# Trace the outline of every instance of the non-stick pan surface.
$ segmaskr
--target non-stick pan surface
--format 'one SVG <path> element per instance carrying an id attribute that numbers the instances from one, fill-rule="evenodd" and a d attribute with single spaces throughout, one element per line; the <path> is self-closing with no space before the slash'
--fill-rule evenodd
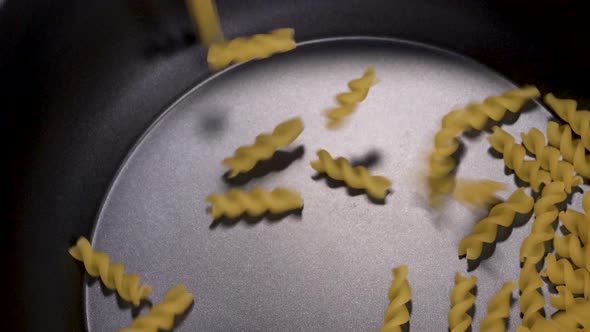
<path id="1" fill-rule="evenodd" d="M 0 24 L 3 49 L 0 59 L 2 74 L 2 106 L 6 115 L 6 132 L 12 135 L 8 145 L 9 185 L 11 196 L 7 221 L 10 311 L 8 323 L 21 330 L 79 330 L 84 328 L 82 275 L 79 267 L 67 254 L 67 248 L 78 235 L 90 235 L 101 203 L 122 162 L 144 132 L 170 104 L 209 75 L 204 64 L 204 49 L 195 41 L 182 2 L 99 1 L 50 3 L 8 0 L 0 10 Z M 589 96 L 581 83 L 588 74 L 588 45 L 581 42 L 588 32 L 578 2 L 560 4 L 537 2 L 456 2 L 420 1 L 408 2 L 358 1 L 336 2 L 219 1 L 219 9 L 226 36 L 232 37 L 266 31 L 283 26 L 294 26 L 299 41 L 342 36 L 372 36 L 395 37 L 442 47 L 474 58 L 519 84 L 534 83 L 545 91 L 582 98 Z M 362 293 L 367 301 L 352 299 L 344 308 L 350 312 L 357 307 L 367 325 L 349 325 L 356 328 L 378 326 L 377 316 L 390 276 L 377 264 L 367 272 L 375 277 L 360 285 L 376 287 L 366 292 L 329 289 L 328 301 Z M 204 219 L 190 221 L 199 237 L 214 234 L 237 237 L 266 232 L 311 232 L 314 221 L 306 214 L 324 211 L 313 198 L 308 202 L 300 220 L 289 218 L 269 226 L 265 221 L 250 228 L 245 225 L 198 232 Z M 329 189 L 323 181 L 312 181 L 306 164 L 319 146 L 320 136 L 301 137 L 302 142 L 310 142 L 305 154 L 282 173 L 271 173 L 269 185 L 292 172 L 303 178 L 302 189 L 322 192 L 334 207 L 349 200 L 366 206 L 364 197 L 348 197 L 343 189 Z M 495 75 L 466 75 L 483 80 L 450 95 L 457 105 L 509 86 Z M 298 53 L 237 69 L 210 81 L 221 85 L 236 80 L 240 71 L 256 75 L 302 56 L 312 56 L 312 45 Z M 365 63 L 355 60 L 324 83 L 331 88 L 326 98 L 313 94 L 319 108 L 321 98 L 329 108 L 330 96 L 350 75 L 355 76 Z M 363 215 L 358 221 L 344 221 L 342 226 L 327 218 L 317 221 L 324 235 L 343 236 L 370 220 Z M 307 303 L 331 308 L 331 303 L 315 303 L 308 289 L 296 298 L 306 300 L 289 302 L 279 297 L 282 284 L 270 285 L 267 291 L 288 305 Z M 384 158 L 374 169 L 385 173 L 394 160 L 404 160 L 384 143 L 377 146 Z M 384 206 L 369 206 L 371 211 L 395 210 L 405 179 L 394 179 L 399 187 Z M 259 128 L 247 127 L 226 149 L 272 124 L 269 117 Z M 304 324 L 300 329 L 312 328 L 314 315 L 299 313 L 287 322 Z M 393 99 L 401 91 L 385 91 L 381 97 L 392 101 L 388 109 L 377 107 L 380 112 L 398 110 Z M 184 329 L 206 323 L 194 308 Z M 378 226 L 356 231 L 350 241 L 377 234 Z M 205 216 L 202 200 L 194 199 L 194 207 L 184 215 Z M 517 125 L 532 126 L 541 112 L 528 112 Z M 110 320 L 120 323 L 129 322 L 129 311 L 123 310 Z M 335 153 L 362 156 L 368 145 L 353 151 L 341 149 Z M 416 294 L 414 306 L 425 306 L 433 299 Z M 400 84 L 393 72 L 387 73 L 381 84 Z M 301 109 L 309 127 L 317 110 Z M 145 277 L 162 291 L 168 280 Z M 208 281 L 194 289 L 198 305 Z M 369 121 L 365 134 L 373 134 L 372 127 L 383 123 Z M 466 266 L 448 254 L 457 270 Z M 89 322 L 98 321 L 98 311 L 90 311 Z M 367 250 L 381 242 L 369 242 L 358 250 Z M 329 275 L 313 274 L 321 285 Z M 377 221 L 393 228 L 396 219 Z M 292 258 L 303 264 L 304 250 Z M 425 126 L 433 126 L 437 119 L 424 118 Z M 306 134 L 319 136 L 322 131 L 309 128 Z M 407 234 L 421 234 L 424 230 L 407 228 Z M 101 241 L 101 218 L 96 234 L 99 246 Z M 262 328 L 282 323 L 269 319 L 268 325 L 256 325 Z M 414 262 L 391 258 L 391 264 Z M 318 318 L 316 327 L 326 323 L 329 318 Z M 340 240 L 328 249 L 335 251 L 342 245 Z M 427 110 L 425 114 L 442 114 L 442 110 Z M 114 296 L 103 298 L 116 307 Z M 372 47 L 392 50 L 380 42 Z M 475 273 L 488 274 L 482 264 Z M 237 122 L 223 130 L 237 130 Z M 449 87 L 465 84 L 450 80 Z M 271 111 L 260 108 L 258 117 Z M 336 280 L 332 288 L 349 279 Z M 239 291 L 246 292 L 250 286 L 246 283 Z M 269 252 L 260 262 L 274 257 Z M 441 54 L 431 51 L 430 60 Z M 163 245 L 155 241 L 140 245 Z M 146 266 L 133 266 L 140 273 Z M 211 180 L 221 181 L 217 173 Z M 158 130 L 155 126 L 146 139 Z M 183 111 L 169 112 L 170 117 Z M 491 288 L 493 282 L 481 284 Z M 415 319 L 426 319 L 416 313 Z M 420 254 L 410 256 L 417 261 Z M 352 258 L 361 254 L 350 252 Z M 285 274 L 276 270 L 274 276 Z"/>

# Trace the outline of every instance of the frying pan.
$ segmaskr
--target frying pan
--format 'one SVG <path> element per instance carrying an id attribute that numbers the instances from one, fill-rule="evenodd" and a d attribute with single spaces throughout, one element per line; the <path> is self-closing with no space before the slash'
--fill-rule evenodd
<path id="1" fill-rule="evenodd" d="M 193 27 L 181 1 L 69 1 L 53 2 L 8 0 L 0 8 L 0 36 L 1 104 L 5 115 L 4 128 L 8 135 L 8 214 L 4 221 L 8 261 L 6 265 L 8 318 L 13 330 L 79 331 L 85 328 L 83 278 L 79 268 L 65 252 L 79 234 L 89 236 L 103 199 L 118 169 L 136 142 L 165 109 L 186 92 L 211 76 L 205 61 L 206 52 L 194 35 Z M 517 84 L 535 83 L 543 92 L 551 91 L 560 96 L 576 98 L 587 108 L 590 97 L 586 80 L 590 73 L 587 15 L 582 9 L 582 1 L 545 2 L 541 1 L 378 1 L 374 0 L 326 1 L 220 1 L 218 7 L 224 33 L 228 38 L 268 31 L 278 27 L 294 27 L 298 41 L 347 36 L 393 37 L 440 47 L 472 58 L 495 70 Z"/>

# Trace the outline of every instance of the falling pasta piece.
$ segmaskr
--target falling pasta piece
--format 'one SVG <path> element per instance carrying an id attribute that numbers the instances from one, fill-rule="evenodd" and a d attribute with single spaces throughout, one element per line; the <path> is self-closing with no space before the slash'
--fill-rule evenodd
<path id="1" fill-rule="evenodd" d="M 494 297 L 489 302 L 487 310 L 487 315 L 480 324 L 480 331 L 485 332 L 502 332 L 506 331 L 506 321 L 510 315 L 510 303 L 512 296 L 512 292 L 515 286 L 515 282 L 506 282 Z"/>
<path id="2" fill-rule="evenodd" d="M 259 161 L 270 159 L 278 148 L 288 146 L 300 135 L 304 128 L 303 121 L 299 118 L 294 118 L 278 124 L 271 134 L 261 134 L 257 136 L 253 145 L 240 147 L 236 149 L 233 156 L 223 160 L 223 164 L 230 168 L 230 172 L 228 176 L 231 178 L 236 176 L 241 173 L 249 171 L 254 168 Z"/>
<path id="3" fill-rule="evenodd" d="M 350 115 L 355 111 L 358 104 L 365 100 L 371 87 L 376 84 L 375 72 L 373 67 L 369 66 L 365 71 L 362 77 L 351 81 L 347 84 L 350 90 L 349 92 L 341 93 L 336 96 L 336 99 L 339 105 L 338 107 L 330 109 L 325 114 L 328 120 L 328 128 L 336 128 L 344 119 L 346 117 Z"/>
<path id="4" fill-rule="evenodd" d="M 274 54 L 287 52 L 296 48 L 295 42 L 293 38 L 294 34 L 294 30 L 290 28 L 284 28 L 275 30 L 268 34 L 259 34 L 249 37 L 239 37 L 227 42 L 213 43 L 210 47 L 208 51 L 207 61 L 211 69 L 216 71 L 224 68 L 233 63 L 240 63 L 256 59 L 262 59 L 270 57 Z"/>
<path id="5" fill-rule="evenodd" d="M 386 310 L 384 317 L 384 325 L 380 331 L 383 332 L 402 332 L 401 326 L 409 322 L 410 316 L 407 305 L 411 298 L 411 289 L 407 279 L 408 267 L 403 265 L 393 269 L 394 280 L 388 292 L 388 296 L 390 303 Z"/>
<path id="6" fill-rule="evenodd" d="M 524 104 L 531 98 L 538 98 L 541 94 L 535 86 L 527 86 L 522 88 L 507 91 L 501 95 L 488 97 L 483 102 L 471 104 L 460 110 L 454 110 L 443 117 L 440 131 L 436 133 L 434 141 L 434 149 L 429 157 L 429 173 L 427 177 L 427 182 L 429 190 L 429 198 L 431 206 L 437 206 L 441 196 L 451 194 L 455 187 L 455 177 L 453 172 L 457 166 L 453 156 L 459 147 L 458 137 L 469 129 L 481 131 L 489 120 L 499 121 L 503 119 L 507 111 L 514 113 L 519 112 Z"/>
<path id="7" fill-rule="evenodd" d="M 523 325 L 528 328 L 531 328 L 535 323 L 535 322 L 544 318 L 540 312 L 545 307 L 545 300 L 542 294 L 537 290 L 543 286 L 543 282 L 541 279 L 533 261 L 526 260 L 521 270 L 519 280 L 519 288 L 521 293 L 519 301 L 520 312 L 523 314 Z"/>
<path id="8" fill-rule="evenodd" d="M 496 194 L 500 191 L 505 190 L 506 186 L 503 184 L 495 181 L 487 180 L 458 180 L 455 190 L 453 194 L 453 198 L 467 207 L 485 209 L 491 204 L 498 201 Z"/>
<path id="9" fill-rule="evenodd" d="M 211 204 L 211 215 L 215 220 L 223 216 L 230 218 L 235 218 L 245 214 L 252 216 L 260 216 L 269 211 L 274 214 L 279 214 L 302 208 L 303 206 L 303 200 L 299 194 L 290 190 L 283 188 L 277 188 L 270 192 L 258 187 L 248 192 L 237 189 L 232 189 L 224 195 L 216 194 L 212 194 L 207 197 L 207 201 Z"/>
<path id="10" fill-rule="evenodd" d="M 588 150 L 590 150 L 590 111 L 586 110 L 577 110 L 577 101 L 570 99 L 559 99 L 550 93 L 544 96 L 544 100 L 555 112 L 560 118 L 568 123 L 576 134 L 580 135 L 582 145 Z"/>
<path id="11" fill-rule="evenodd" d="M 530 183 L 532 189 L 537 193 L 540 189 L 542 184 L 546 185 L 552 182 L 552 179 L 550 173 L 541 169 L 541 163 L 536 160 L 525 160 L 526 152 L 525 148 L 521 145 L 515 143 L 514 137 L 499 127 L 494 125 L 492 134 L 488 136 L 488 140 L 494 150 L 503 155 L 504 162 L 506 167 L 514 171 L 515 173 L 522 181 Z"/>
<path id="12" fill-rule="evenodd" d="M 112 290 L 116 290 L 120 297 L 124 300 L 130 302 L 135 306 L 139 306 L 141 300 L 145 298 L 151 293 L 152 289 L 150 285 L 140 285 L 140 279 L 138 275 L 134 274 L 125 274 L 123 265 L 119 263 L 111 263 L 107 254 L 98 251 L 94 251 L 89 242 L 85 237 L 80 237 L 74 246 L 69 249 L 70 255 L 75 259 L 83 262 L 88 274 L 93 277 L 99 277 L 107 288 Z"/>
<path id="13" fill-rule="evenodd" d="M 481 220 L 475 225 L 471 233 L 460 242 L 458 250 L 459 256 L 464 256 L 473 261 L 481 256 L 484 243 L 493 243 L 496 239 L 498 231 L 498 225 L 505 227 L 510 227 L 514 220 L 516 213 L 523 214 L 529 213 L 532 210 L 534 202 L 533 198 L 526 194 L 523 188 L 518 188 L 505 202 L 498 204 L 491 209 L 488 217 Z"/>
<path id="14" fill-rule="evenodd" d="M 324 173 L 331 178 L 339 181 L 343 181 L 348 186 L 355 189 L 362 189 L 366 191 L 368 195 L 377 199 L 384 199 L 391 185 L 391 181 L 384 177 L 370 175 L 366 167 L 360 166 L 353 167 L 348 160 L 342 157 L 335 159 L 325 150 L 320 150 L 317 152 L 318 160 L 311 162 L 311 167 L 319 173 Z"/>
<path id="15" fill-rule="evenodd" d="M 448 314 L 448 320 L 450 332 L 463 332 L 470 328 L 473 319 L 468 313 L 475 303 L 476 296 L 471 293 L 472 289 L 476 287 L 477 277 L 474 276 L 469 278 L 457 273 L 455 277 L 455 285 L 451 292 L 450 298 L 451 302 L 451 307 Z"/>
<path id="16" fill-rule="evenodd" d="M 122 329 L 119 332 L 155 332 L 164 330 L 169 332 L 174 326 L 175 317 L 184 313 L 193 302 L 193 295 L 186 291 L 186 287 L 183 285 L 177 285 L 169 290 L 166 294 L 163 302 L 154 305 L 146 315 L 140 316 L 133 321 L 131 327 Z"/>
<path id="17" fill-rule="evenodd" d="M 214 0 L 186 0 L 187 7 L 196 24 L 200 39 L 203 44 L 208 47 L 213 43 L 224 42 L 223 34 L 221 30 L 216 6 Z"/>

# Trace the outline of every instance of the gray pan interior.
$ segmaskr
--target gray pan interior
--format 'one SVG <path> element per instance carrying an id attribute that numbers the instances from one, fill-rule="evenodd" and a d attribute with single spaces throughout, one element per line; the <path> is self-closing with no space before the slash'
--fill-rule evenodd
<path id="1" fill-rule="evenodd" d="M 196 297 L 190 313 L 181 319 L 176 331 L 376 331 L 382 324 L 393 267 L 407 263 L 413 293 L 411 331 L 446 331 L 449 296 L 455 272 L 467 272 L 467 262 L 457 258 L 457 244 L 482 215 L 452 202 L 442 214 L 427 209 L 423 184 L 425 160 L 441 118 L 449 110 L 514 87 L 509 81 L 474 61 L 440 49 L 399 40 L 368 38 L 345 38 L 304 43 L 292 52 L 230 68 L 197 86 L 166 111 L 137 144 L 121 168 L 101 208 L 92 242 L 97 249 L 108 252 L 114 261 L 124 262 L 128 271 L 137 273 L 154 288 L 151 300 L 158 303 L 168 288 L 182 282 Z M 208 194 L 228 190 L 221 161 L 241 145 L 250 144 L 258 133 L 271 131 L 276 124 L 293 116 L 302 116 L 306 130 L 275 162 L 267 163 L 261 173 L 280 166 L 287 167 L 252 179 L 240 187 L 247 189 L 257 185 L 267 187 L 286 186 L 301 192 L 306 204 L 300 217 L 293 214 L 281 220 L 212 225 L 205 199 Z M 384 205 L 374 204 L 363 195 L 350 195 L 344 187 L 331 188 L 325 179 L 313 180 L 315 172 L 308 166 L 320 148 L 356 161 L 372 160 L 371 172 L 392 178 L 394 191 Z M 476 331 L 485 313 L 487 302 L 505 281 L 517 281 L 519 272 L 518 247 L 530 228 L 530 222 L 514 229 L 507 240 L 498 244 L 493 255 L 470 273 L 479 277 L 474 327 Z M 86 293 L 87 324 L 90 331 L 114 331 L 129 325 L 138 310 L 130 310 L 97 281 L 89 281 Z M 360 76 L 367 65 L 374 65 L 379 81 L 342 130 L 327 131 L 322 112 L 335 104 L 334 95 L 347 90 L 347 81 Z M 489 179 L 505 182 L 512 191 L 516 187 L 513 176 L 505 174 L 502 160 L 491 156 L 484 134 L 464 140 L 467 149 L 459 171 L 460 177 Z M 530 104 L 517 122 L 503 126 L 515 136 L 533 126 L 544 130 L 551 115 L 539 105 Z M 520 322 L 517 305 L 512 308 L 510 331 Z M 573 207 L 580 209 L 581 194 L 576 194 Z"/>

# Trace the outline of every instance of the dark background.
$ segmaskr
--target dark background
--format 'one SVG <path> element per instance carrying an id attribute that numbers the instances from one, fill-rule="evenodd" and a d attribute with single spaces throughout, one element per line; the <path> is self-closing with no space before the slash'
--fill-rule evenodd
<path id="1" fill-rule="evenodd" d="M 9 276 L 5 301 L 8 306 L 8 329 L 28 330 L 75 331 L 84 329 L 81 268 L 67 255 L 67 249 L 79 235 L 89 236 L 94 218 L 113 175 L 135 141 L 157 116 L 179 96 L 209 75 L 205 61 L 205 49 L 199 44 L 182 1 L 128 0 L 47 1 L 9 0 L 0 9 L 0 98 L 7 169 L 3 187 L 7 189 L 7 205 L 2 214 L 3 247 L 8 254 L 5 275 Z M 260 0 L 242 1 L 218 0 L 218 7 L 225 35 L 229 38 L 268 31 L 280 27 L 295 27 L 297 40 L 353 35 L 390 36 L 428 43 L 467 55 L 495 69 L 518 84 L 535 84 L 545 93 L 551 91 L 557 95 L 578 98 L 587 109 L 590 98 L 590 29 L 582 1 L 527 1 L 389 0 L 300 0 L 294 1 Z"/>

